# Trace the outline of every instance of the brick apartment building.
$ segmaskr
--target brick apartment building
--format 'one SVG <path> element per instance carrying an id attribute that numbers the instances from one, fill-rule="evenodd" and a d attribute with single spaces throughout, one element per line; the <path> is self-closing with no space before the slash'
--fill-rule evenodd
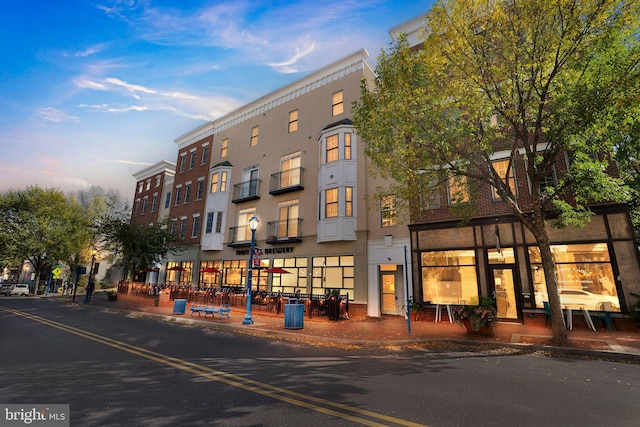
<path id="1" fill-rule="evenodd" d="M 539 257 L 531 235 L 522 227 L 503 202 L 495 198 L 491 188 L 477 188 L 485 197 L 480 197 L 473 218 L 463 224 L 451 214 L 451 188 L 443 187 L 441 192 L 425 199 L 411 221 L 398 216 L 393 195 L 374 201 L 373 191 L 386 183 L 371 177 L 363 146 L 351 122 L 350 105 L 359 98 L 361 79 L 371 81 L 374 75 L 363 49 L 178 137 L 177 163 L 162 162 L 136 174 L 137 184 L 133 221 L 143 221 L 151 217 L 150 207 L 157 193 L 174 222 L 174 231 L 184 237 L 188 250 L 163 262 L 158 276 L 147 277 L 148 282 L 204 287 L 246 287 L 251 232 L 247 222 L 254 214 L 261 222 L 255 234 L 260 266 L 285 268 L 290 274 L 265 274 L 263 270 L 254 270 L 252 289 L 322 295 L 333 289 L 350 296 L 350 314 L 378 317 L 382 314 L 403 314 L 407 295 L 436 304 L 471 304 L 480 295 L 494 297 L 502 319 L 522 321 L 532 312 L 540 312 L 546 295 Z M 585 228 L 554 230 L 551 235 L 565 297 L 581 299 L 599 310 L 605 302 L 614 311 L 627 313 L 631 292 L 640 292 L 637 248 L 626 205 L 604 204 L 593 208 L 597 214 Z M 421 16 L 391 29 L 392 38 L 403 32 L 417 45 Z M 525 174 L 516 169 L 512 173 L 519 197 L 527 197 L 529 189 Z M 569 158 L 559 158 L 555 170 L 559 174 L 565 169 Z M 503 161 L 497 152 L 494 161 Z"/>

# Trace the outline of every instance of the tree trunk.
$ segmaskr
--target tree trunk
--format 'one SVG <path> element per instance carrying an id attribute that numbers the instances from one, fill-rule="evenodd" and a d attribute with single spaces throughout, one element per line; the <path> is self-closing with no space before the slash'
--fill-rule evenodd
<path id="1" fill-rule="evenodd" d="M 560 346 L 565 346 L 567 343 L 567 332 L 561 303 L 559 295 L 557 277 L 555 271 L 555 261 L 551 249 L 548 235 L 543 220 L 541 226 L 532 231 L 539 247 L 547 290 L 548 300 L 551 312 L 553 339 L 554 344 Z M 535 226 L 540 225 L 536 223 Z"/>

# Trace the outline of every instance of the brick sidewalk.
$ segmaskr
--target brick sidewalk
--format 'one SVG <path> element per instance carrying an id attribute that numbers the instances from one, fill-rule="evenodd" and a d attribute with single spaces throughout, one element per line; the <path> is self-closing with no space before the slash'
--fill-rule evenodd
<path id="1" fill-rule="evenodd" d="M 551 337 L 552 331 L 550 326 L 500 322 L 493 328 L 494 332 L 492 336 L 471 335 L 466 332 L 465 328 L 455 323 L 449 323 L 446 313 L 441 322 L 425 321 L 415 321 L 410 323 L 410 333 L 408 321 L 403 316 L 383 316 L 379 318 L 373 318 L 330 321 L 325 317 L 304 318 L 302 329 L 285 329 L 284 324 L 284 315 L 257 309 L 252 310 L 253 325 L 242 325 L 246 309 L 239 306 L 232 307 L 230 319 L 211 318 L 196 314 L 192 316 L 189 303 L 184 314 L 173 314 L 173 305 L 154 307 L 153 299 L 128 295 L 118 295 L 117 301 L 108 301 L 104 293 L 95 293 L 90 305 L 114 309 L 127 310 L 163 316 L 183 322 L 202 322 L 245 333 L 277 335 L 283 338 L 305 341 L 331 343 L 337 345 L 401 345 L 433 343 L 443 341 L 471 344 L 509 344 L 515 347 L 528 346 L 551 350 L 596 352 L 603 356 L 625 355 L 634 360 L 640 361 L 640 331 L 607 331 L 600 325 L 597 332 L 584 328 L 576 328 L 568 332 L 569 348 L 559 349 L 552 347 Z M 59 296 L 55 299 L 69 302 L 69 297 Z M 75 302 L 82 304 L 83 296 L 77 295 Z"/>

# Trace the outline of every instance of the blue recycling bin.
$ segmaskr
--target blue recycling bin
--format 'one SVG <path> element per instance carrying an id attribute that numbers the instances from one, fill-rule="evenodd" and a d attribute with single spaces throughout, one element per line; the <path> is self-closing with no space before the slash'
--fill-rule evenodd
<path id="1" fill-rule="evenodd" d="M 302 329 L 304 325 L 304 304 L 284 304 L 284 313 L 285 329 Z"/>
<path id="2" fill-rule="evenodd" d="M 175 299 L 174 302 L 173 314 L 184 314 L 186 310 L 186 306 L 187 300 L 185 299 Z"/>

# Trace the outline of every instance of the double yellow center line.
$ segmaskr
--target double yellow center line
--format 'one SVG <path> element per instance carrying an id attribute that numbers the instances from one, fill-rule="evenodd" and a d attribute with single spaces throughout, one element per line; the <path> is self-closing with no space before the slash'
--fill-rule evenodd
<path id="1" fill-rule="evenodd" d="M 77 328 L 45 318 L 10 308 L 0 306 L 0 310 L 19 316 L 27 318 L 58 329 L 111 347 L 131 354 L 205 378 L 268 397 L 294 405 L 368 426 L 396 425 L 416 427 L 424 425 L 389 416 L 296 392 L 222 371 L 214 369 L 182 359 L 176 358 Z"/>

